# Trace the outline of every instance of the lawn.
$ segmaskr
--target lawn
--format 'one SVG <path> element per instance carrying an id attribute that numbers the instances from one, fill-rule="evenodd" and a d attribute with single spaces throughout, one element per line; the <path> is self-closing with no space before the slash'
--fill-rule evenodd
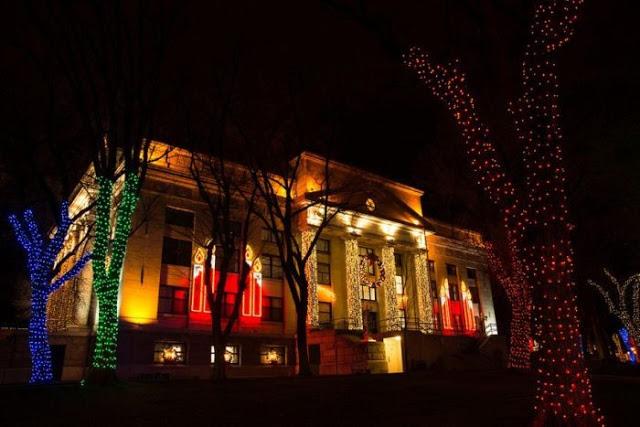
<path id="1" fill-rule="evenodd" d="M 350 425 L 495 426 L 520 426 L 528 424 L 534 387 L 533 382 L 528 376 L 502 372 L 456 373 L 420 373 L 396 375 L 372 375 L 312 378 L 308 379 L 288 378 L 249 380 L 233 380 L 219 386 L 202 381 L 152 383 L 126 383 L 104 388 L 82 387 L 78 385 L 62 385 L 47 387 L 5 386 L 0 388 L 0 426 L 39 425 L 58 426 L 120 426 L 125 425 L 148 426 L 220 425 L 314 425 L 328 427 L 335 425 Z M 595 394 L 611 425 L 638 425 L 637 407 L 640 402 L 640 377 L 597 376 L 595 382 Z"/>

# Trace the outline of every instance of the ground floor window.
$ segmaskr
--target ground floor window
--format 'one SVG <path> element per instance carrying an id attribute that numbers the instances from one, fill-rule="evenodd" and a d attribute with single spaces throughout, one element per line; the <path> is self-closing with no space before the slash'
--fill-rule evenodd
<path id="1" fill-rule="evenodd" d="M 154 363 L 165 364 L 185 364 L 186 347 L 185 343 L 179 342 L 156 342 L 154 345 Z"/>
<path id="2" fill-rule="evenodd" d="M 235 365 L 240 365 L 240 345 L 228 344 L 225 349 L 224 359 L 228 364 Z M 211 349 L 211 364 L 215 363 L 215 348 L 212 344 Z"/>
<path id="3" fill-rule="evenodd" d="M 260 353 L 260 363 L 263 365 L 284 365 L 285 361 L 286 347 L 282 345 L 262 345 Z"/>

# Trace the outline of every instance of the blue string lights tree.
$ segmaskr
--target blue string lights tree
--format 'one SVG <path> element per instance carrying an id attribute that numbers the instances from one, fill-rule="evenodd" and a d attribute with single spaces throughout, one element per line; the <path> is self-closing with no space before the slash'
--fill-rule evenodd
<path id="1" fill-rule="evenodd" d="M 50 240 L 46 241 L 42 234 L 31 209 L 25 210 L 22 216 L 22 221 L 15 215 L 10 215 L 9 220 L 18 241 L 27 255 L 27 267 L 29 275 L 32 296 L 31 301 L 31 315 L 29 323 L 28 338 L 32 364 L 30 383 L 40 384 L 51 383 L 53 379 L 51 352 L 48 340 L 47 319 L 47 305 L 50 295 L 58 289 L 66 282 L 78 274 L 90 259 L 90 254 L 86 254 L 79 258 L 75 263 L 66 273 L 54 277 L 54 273 L 57 269 L 56 263 L 63 248 L 66 237 L 71 224 L 68 212 L 68 202 L 64 201 L 60 209 L 60 220 L 56 232 Z"/>

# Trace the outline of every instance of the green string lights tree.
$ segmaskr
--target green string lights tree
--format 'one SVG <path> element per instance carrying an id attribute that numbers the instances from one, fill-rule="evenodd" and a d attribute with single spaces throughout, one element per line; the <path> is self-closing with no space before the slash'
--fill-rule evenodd
<path id="1" fill-rule="evenodd" d="M 70 100 L 88 145 L 97 193 L 93 258 L 93 286 L 98 302 L 98 320 L 96 340 L 90 369 L 87 380 L 93 383 L 105 383 L 114 380 L 117 360 L 118 316 L 117 307 L 121 273 L 132 223 L 140 189 L 144 181 L 148 165 L 167 154 L 154 152 L 152 141 L 156 110 L 162 87 L 163 66 L 170 33 L 177 15 L 173 5 L 150 8 L 150 3 L 143 1 L 117 1 L 108 5 L 101 3 L 58 3 L 46 9 L 46 14 L 25 5 L 44 45 L 44 49 L 34 49 L 42 64 L 65 77 L 67 95 Z"/>

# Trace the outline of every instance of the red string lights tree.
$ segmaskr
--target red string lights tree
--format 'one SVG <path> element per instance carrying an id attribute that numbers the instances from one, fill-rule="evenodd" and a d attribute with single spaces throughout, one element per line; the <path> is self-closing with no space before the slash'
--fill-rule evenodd
<path id="1" fill-rule="evenodd" d="M 536 425 L 601 425 L 605 421 L 592 401 L 591 383 L 582 352 L 573 270 L 573 257 L 565 187 L 566 173 L 563 164 L 562 136 L 559 122 L 557 51 L 571 39 L 582 0 L 545 0 L 537 3 L 521 67 L 522 94 L 509 108 L 513 117 L 517 136 L 523 147 L 522 158 L 525 168 L 523 185 L 516 187 L 499 160 L 487 126 L 480 120 L 473 97 L 468 90 L 465 77 L 457 62 L 444 65 L 433 63 L 427 54 L 418 48 L 411 48 L 405 62 L 446 106 L 453 116 L 465 142 L 469 161 L 480 185 L 493 203 L 499 208 L 508 238 L 509 251 L 521 266 L 533 293 L 535 334 L 540 349 L 537 358 Z"/>
<path id="2" fill-rule="evenodd" d="M 509 369 L 528 370 L 531 366 L 530 354 L 532 302 L 530 286 L 526 279 L 523 266 L 519 259 L 513 252 L 513 246 L 509 245 L 506 250 L 507 254 L 501 256 L 492 242 L 488 242 L 483 246 L 487 253 L 489 267 L 497 280 L 504 290 L 511 306 L 510 337 L 508 364 Z"/>

